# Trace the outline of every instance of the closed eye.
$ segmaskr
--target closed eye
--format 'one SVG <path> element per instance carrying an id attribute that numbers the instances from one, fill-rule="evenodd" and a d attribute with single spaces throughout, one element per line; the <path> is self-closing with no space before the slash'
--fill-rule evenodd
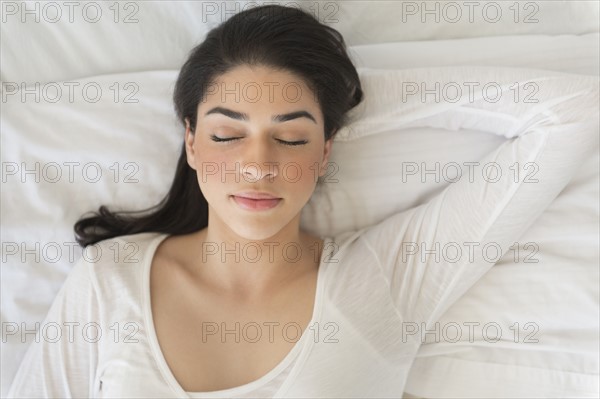
<path id="1" fill-rule="evenodd" d="M 278 142 L 284 145 L 291 146 L 295 146 L 307 144 L 308 142 L 307 140 L 295 141 L 287 141 L 279 139 L 276 139 Z M 213 135 L 209 136 L 213 141 L 218 142 L 229 142 L 241 139 L 241 137 L 223 138 Z"/>

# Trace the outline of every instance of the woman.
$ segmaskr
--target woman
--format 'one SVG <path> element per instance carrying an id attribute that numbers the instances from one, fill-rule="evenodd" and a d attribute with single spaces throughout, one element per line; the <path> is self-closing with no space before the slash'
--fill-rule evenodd
<path id="1" fill-rule="evenodd" d="M 492 155 L 505 168 L 516 160 L 536 160 L 542 169 L 541 176 L 556 175 L 533 186 L 511 181 L 471 184 L 466 180 L 453 184 L 428 203 L 398 214 L 373 227 L 335 237 L 315 237 L 300 230 L 300 213 L 327 168 L 334 135 L 346 122 L 347 113 L 362 101 L 361 83 L 340 34 L 297 9 L 266 5 L 241 12 L 210 32 L 205 41 L 193 50 L 180 72 L 173 95 L 177 114 L 185 128 L 184 143 L 172 186 L 166 198 L 147 214 L 139 216 L 112 213 L 102 206 L 98 215 L 80 220 L 74 227 L 86 256 L 75 266 L 49 312 L 46 322 L 79 327 L 85 332 L 55 344 L 44 341 L 31 346 L 8 396 L 98 397 L 400 397 L 413 359 L 423 339 L 419 330 L 432 331 L 436 319 L 493 265 L 478 256 L 455 263 L 414 256 L 414 245 L 454 242 L 483 244 L 493 242 L 507 249 L 562 189 L 581 158 L 598 140 L 588 131 L 574 142 L 558 134 L 559 123 L 576 120 L 577 114 L 557 121 L 552 115 L 518 132 L 534 141 L 517 140 L 502 146 Z"/>

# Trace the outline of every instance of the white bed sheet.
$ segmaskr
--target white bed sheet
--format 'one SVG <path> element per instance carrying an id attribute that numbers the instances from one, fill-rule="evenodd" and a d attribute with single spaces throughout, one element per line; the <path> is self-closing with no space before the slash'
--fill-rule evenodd
<path id="1" fill-rule="evenodd" d="M 579 35 L 510 35 L 494 37 L 483 37 L 443 40 L 414 41 L 352 46 L 351 52 L 357 65 L 366 67 L 387 69 L 458 65 L 501 66 L 551 70 L 562 72 L 595 75 L 600 74 L 599 58 L 600 54 L 600 33 L 595 32 Z"/>
<path id="2" fill-rule="evenodd" d="M 155 204 L 167 191 L 179 146 L 179 127 L 171 111 L 170 96 L 175 70 L 92 77 L 81 82 L 97 81 L 104 87 L 119 81 L 122 96 L 132 91 L 123 89 L 127 81 L 139 84 L 138 104 L 117 104 L 106 98 L 95 104 L 80 101 L 72 104 L 23 103 L 11 95 L 3 105 L 2 130 L 2 162 L 28 163 L 99 162 L 104 177 L 94 184 L 83 180 L 78 167 L 72 184 L 65 176 L 58 182 L 23 183 L 8 175 L 2 191 L 2 235 L 3 247 L 2 300 L 3 345 L 2 356 L 2 397 L 6 392 L 27 345 L 20 342 L 22 336 L 5 334 L 5 323 L 26 322 L 30 326 L 44 318 L 52 300 L 80 252 L 70 258 L 65 254 L 73 240 L 72 225 L 80 215 L 103 204 L 136 210 Z M 481 340 L 458 347 L 432 343 L 423 346 L 405 391 L 421 397 L 462 396 L 541 396 L 558 396 L 561 388 L 568 396 L 592 396 L 598 392 L 598 350 L 598 286 L 598 153 L 585 162 L 580 172 L 520 241 L 536 241 L 543 261 L 537 264 L 513 264 L 504 258 L 444 316 L 443 321 L 500 321 L 504 323 L 534 321 L 545 328 L 544 345 L 524 345 L 499 348 Z M 340 168 L 336 188 L 336 207 L 331 210 L 329 222 L 317 223 L 317 208 L 325 199 L 317 192 L 302 216 L 305 227 L 319 232 L 359 228 L 426 200 L 444 188 L 447 182 L 390 187 L 385 181 L 396 172 L 390 166 L 419 152 L 414 161 L 475 161 L 499 143 L 498 138 L 476 132 L 454 132 L 451 141 L 440 131 L 408 130 L 401 135 L 385 134 L 337 142 L 332 161 L 351 166 Z M 469 64 L 515 66 L 588 74 L 598 74 L 598 34 L 579 36 L 500 37 L 352 47 L 359 66 L 390 68 Z M 6 242 L 33 248 L 36 243 L 49 251 L 40 260 L 8 254 Z M 50 261 L 57 245 L 64 255 L 55 263 Z M 378 206 L 356 212 L 357 207 L 377 201 Z M 139 182 L 122 183 L 130 171 Z M 115 161 L 120 172 L 119 183 L 113 182 Z M 355 187 L 366 184 L 372 189 L 356 193 Z M 391 201 L 381 201 L 381 191 L 386 190 Z M 558 383 L 545 388 L 551 378 Z"/>

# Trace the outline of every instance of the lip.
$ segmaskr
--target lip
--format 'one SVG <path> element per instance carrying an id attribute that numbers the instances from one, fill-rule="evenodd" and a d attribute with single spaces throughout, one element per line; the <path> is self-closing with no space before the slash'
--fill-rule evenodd
<path id="1" fill-rule="evenodd" d="M 263 211 L 271 209 L 276 207 L 283 199 L 271 196 L 268 198 L 257 199 L 245 197 L 238 195 L 231 195 L 231 198 L 243 209 L 251 211 Z"/>
<path id="2" fill-rule="evenodd" d="M 256 200 L 266 200 L 281 199 L 281 198 L 277 196 L 267 192 L 249 191 L 243 191 L 245 192 L 241 192 L 233 194 L 233 196 Z"/>

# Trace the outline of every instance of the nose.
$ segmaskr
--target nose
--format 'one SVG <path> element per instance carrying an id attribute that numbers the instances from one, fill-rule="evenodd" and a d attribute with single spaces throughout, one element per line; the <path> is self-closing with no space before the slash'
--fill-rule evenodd
<path id="1" fill-rule="evenodd" d="M 279 167 L 278 162 L 272 161 L 265 161 L 263 162 L 251 162 L 245 163 L 242 167 L 242 174 L 245 180 L 249 182 L 255 182 L 259 181 L 264 178 L 268 178 L 269 181 L 272 181 L 279 173 Z"/>
<path id="2" fill-rule="evenodd" d="M 249 139 L 243 159 L 245 162 L 242 163 L 241 169 L 242 177 L 249 182 L 256 182 L 267 177 L 270 182 L 279 174 L 279 162 L 275 159 L 276 149 L 271 146 L 269 142 L 269 135 L 255 137 L 254 141 Z"/>

